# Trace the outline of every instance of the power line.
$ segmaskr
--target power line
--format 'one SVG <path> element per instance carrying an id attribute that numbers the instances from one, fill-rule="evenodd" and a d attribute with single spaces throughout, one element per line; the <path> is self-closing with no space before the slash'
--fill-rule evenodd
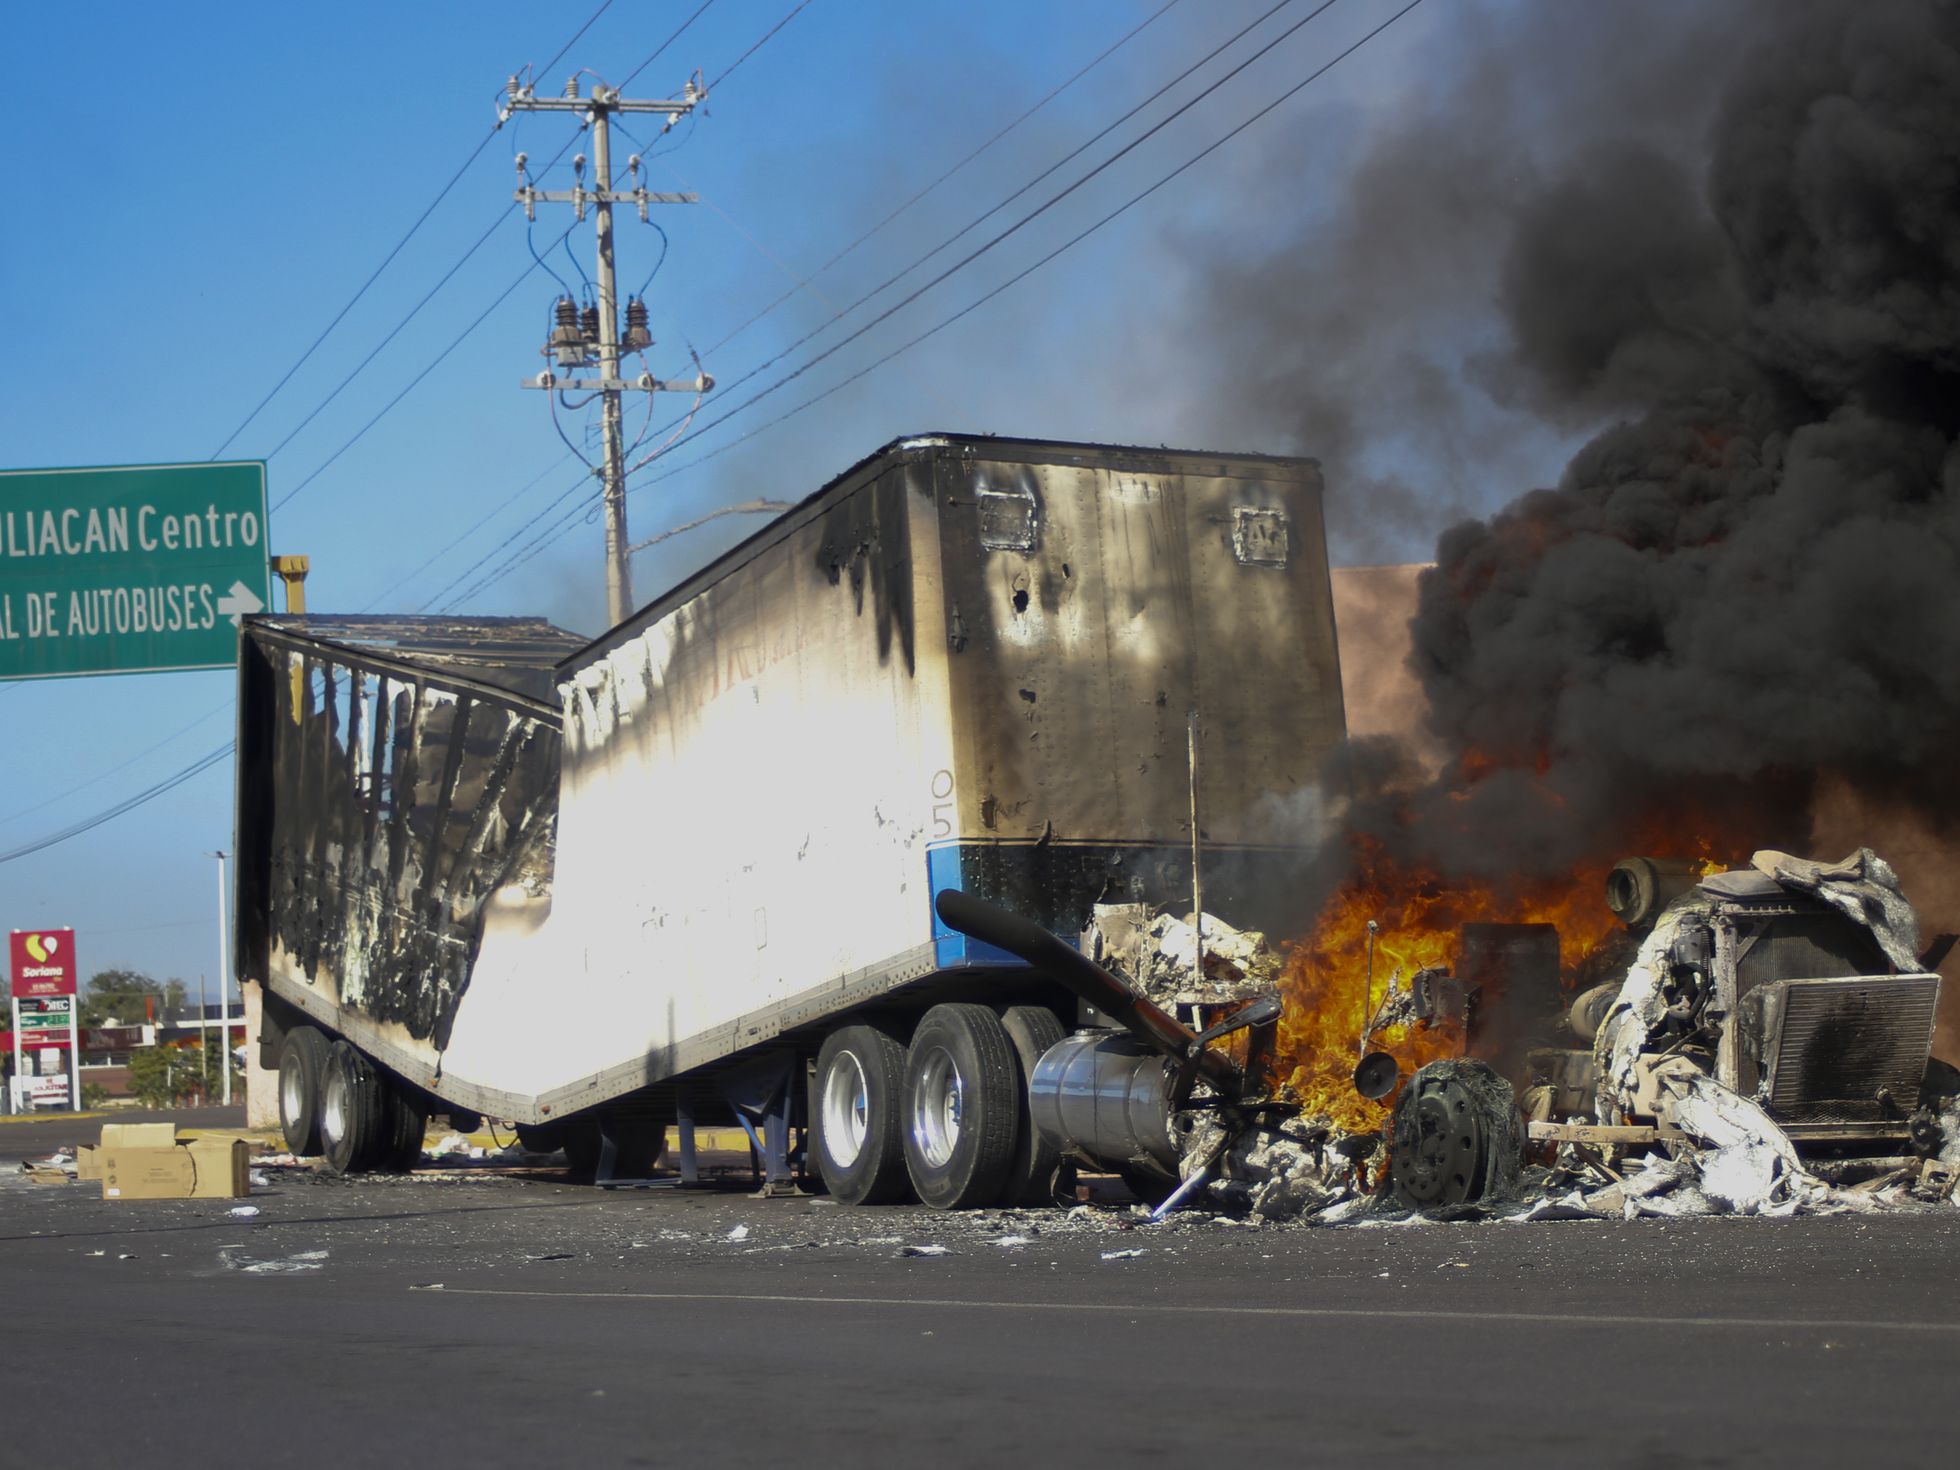
<path id="1" fill-rule="evenodd" d="M 722 454 L 755 437 L 789 418 L 794 416 L 853 383 L 963 318 L 1036 271 L 1152 195 L 1248 128 L 1294 96 L 1333 67 L 1406 15 L 1420 4 L 1422 0 L 1410 0 L 1410 2 L 1310 74 L 1278 97 L 1235 126 L 1226 133 L 1131 198 L 1020 271 L 956 312 L 837 383 L 772 419 L 729 442 L 698 456 L 694 459 L 645 481 L 636 489 L 671 478 Z M 569 529 L 569 520 L 561 522 L 542 535 L 527 551 L 480 584 L 486 586 L 506 575 L 531 556 L 542 550 L 544 545 L 555 539 Z M 765 390 L 765 394 L 783 385 L 817 364 L 820 358 L 794 370 Z M 1335 0 L 1328 0 L 1321 7 L 1278 38 L 1265 49 L 1269 50 L 1280 41 L 1332 4 Z M 862 328 L 850 338 L 825 353 L 826 357 L 878 323 L 874 322 Z M 721 418 L 688 436 L 690 438 L 697 437 L 720 422 L 724 422 L 731 415 L 725 414 Z M 1220 81 L 1227 80 L 1265 52 L 1261 51 Z M 757 394 L 731 413 L 756 401 L 764 394 Z M 916 299 L 918 292 L 906 300 Z M 930 288 L 931 283 L 920 292 Z M 1098 167 L 1107 167 L 1107 163 Z"/>
<path id="2" fill-rule="evenodd" d="M 801 0 L 789 12 L 724 70 L 708 87 L 710 92 L 719 87 L 736 70 L 808 6 L 811 0 Z"/>
<path id="3" fill-rule="evenodd" d="M 354 380 L 409 324 L 422 309 L 462 268 L 477 251 L 512 215 L 504 210 L 464 253 L 359 363 L 264 457 L 269 460 L 277 455 L 347 388 Z"/>
<path id="4" fill-rule="evenodd" d="M 534 260 L 524 268 L 486 308 L 425 367 L 371 417 L 331 455 L 273 505 L 272 510 L 282 509 L 364 436 L 417 386 L 494 312 L 538 266 Z"/>
<path id="5" fill-rule="evenodd" d="M 1170 0 L 1116 40 L 1110 46 L 884 216 L 791 287 L 705 350 L 710 356 L 781 305 L 855 251 L 1089 73 L 1182 1 Z M 834 307 L 827 299 L 823 304 Z"/>
<path id="6" fill-rule="evenodd" d="M 219 458 L 301 368 L 399 255 L 488 145 L 499 129 L 497 124 L 484 136 L 380 263 L 277 382 L 209 457 L 213 461 Z M 613 0 L 604 1 L 545 67 L 553 66 L 610 6 Z"/>
<path id="7" fill-rule="evenodd" d="M 232 753 L 236 742 L 229 741 L 169 777 L 98 813 L 25 845 L 0 853 L 0 864 L 26 857 L 81 835 L 166 793 L 220 762 Z"/>
<path id="8" fill-rule="evenodd" d="M 680 442 L 696 439 L 750 407 L 839 352 L 1026 227 L 1197 106 L 1333 6 L 1338 0 L 1326 0 L 1246 57 L 1204 91 L 1184 103 L 1036 207 L 915 290 L 809 360 L 688 434 Z M 738 382 L 750 379 L 816 335 L 814 331 L 773 356 Z M 860 304 L 886 287 L 882 285 L 856 303 Z M 884 283 L 890 285 L 908 272 L 901 272 Z M 1267 16 L 1291 0 L 1281 0 Z"/>
<path id="9" fill-rule="evenodd" d="M 971 303 L 850 375 L 782 414 L 722 446 L 642 483 L 651 484 L 678 474 L 725 452 L 811 407 L 950 326 L 993 299 L 1133 208 L 1288 100 L 1421 4 L 1422 0 L 1412 0 L 1308 76 L 1157 181 Z M 788 376 L 794 378 L 804 370 L 800 368 Z"/>
<path id="10" fill-rule="evenodd" d="M 904 344 L 862 368 L 856 373 L 827 389 L 810 399 L 765 424 L 760 426 L 727 445 L 722 446 L 709 454 L 665 474 L 655 477 L 655 481 L 667 478 L 726 450 L 807 408 L 826 397 L 855 381 L 940 331 L 961 319 L 1014 285 L 1043 266 L 1099 230 L 1139 203 L 1146 199 L 1193 167 L 1228 142 L 1268 115 L 1355 52 L 1416 8 L 1423 0 L 1409 0 L 1408 4 L 1403 7 L 1311 73 L 1236 125 L 1219 138 L 1196 153 L 1175 168 L 1107 214 L 1010 278 L 924 332 L 919 334 Z M 171 776 L 147 789 L 93 816 L 38 841 L 0 854 L 0 864 L 43 850 L 59 842 L 68 840 L 131 810 L 163 794 L 212 766 L 230 754 L 233 748 L 233 742 L 228 742 Z M 1037 215 L 1053 205 L 1057 201 L 1106 168 L 1118 158 L 1131 151 L 1139 144 L 1189 108 L 1198 99 L 1194 99 L 1193 103 L 1188 103 L 1120 151 L 1095 169 L 1049 201 L 1032 214 L 1026 217 L 986 247 L 982 247 L 983 250 L 1028 222 Z M 1335 0 L 1327 0 L 1327 2 L 1273 42 L 1221 79 L 1221 83 L 1240 73 L 1251 61 L 1256 60 L 1300 27 L 1330 6 Z M 761 394 L 756 395 L 739 407 L 745 407 L 758 400 L 767 393 L 793 379 L 823 359 L 820 358 L 799 368 L 767 389 Z M 911 297 L 890 310 L 896 311 L 939 281 L 944 279 L 950 269 Z M 490 580 L 494 581 L 512 569 L 517 563 L 513 562 L 495 574 Z M 878 323 L 874 322 L 859 330 L 845 343 L 839 343 L 838 348 L 844 345 Z M 441 356 L 445 356 L 463 339 L 459 337 Z M 503 295 L 507 296 L 524 277 L 520 277 Z M 689 437 L 696 437 L 715 425 L 711 424 Z M 833 347 L 823 355 L 828 356 L 837 349 Z M 462 335 L 467 336 L 469 331 L 474 330 L 475 323 Z M 879 321 L 886 319 L 892 313 L 888 311 Z M 725 421 L 725 415 L 716 423 Z M 954 266 L 951 270 L 957 270 L 961 266 Z M 968 261 L 976 257 L 969 255 Z M 436 362 L 442 361 L 440 356 Z M 479 316 L 478 323 L 483 319 Z M 425 369 L 424 376 L 429 369 Z"/>
<path id="11" fill-rule="evenodd" d="M 384 258 L 287 371 L 210 456 L 215 461 L 257 417 L 309 359 L 398 256 L 486 148 L 502 124 L 487 132 Z M 36 852 L 79 835 L 140 806 L 216 764 L 231 753 L 236 742 L 229 742 L 182 770 L 102 812 L 28 845 L 0 854 L 0 864 Z M 341 383 L 284 438 L 272 453 L 278 453 L 353 381 L 460 269 L 509 214 L 505 211 Z M 523 279 L 522 274 L 423 370 L 341 447 L 276 504 L 282 508 L 350 448 L 469 336 Z M 179 737 L 220 711 L 214 711 L 86 782 L 4 819 L 9 821 L 45 807 L 121 770 Z M 614 2 L 604 0 L 543 67 L 547 71 L 557 63 Z M 713 2 L 707 0 L 680 29 L 684 30 Z M 0 696 L 19 685 L 0 687 Z M 537 483 L 540 474 L 517 494 Z"/>
<path id="12" fill-rule="evenodd" d="M 561 456 L 491 509 L 455 538 L 380 592 L 365 605 L 363 611 L 369 611 L 460 545 L 562 465 L 571 456 Z"/>
<path id="13" fill-rule="evenodd" d="M 484 565 L 524 535 L 528 529 L 548 517 L 589 482 L 584 476 L 567 487 L 546 506 L 528 521 L 521 525 L 501 542 L 490 550 L 434 594 L 422 605 L 426 608 L 445 597 L 460 583 L 465 581 Z M 656 59 L 710 7 L 714 0 L 705 1 L 652 53 L 624 78 L 620 87 L 621 92 L 629 84 Z M 736 61 L 722 71 L 718 77 L 716 84 L 725 79 L 740 65 L 757 51 L 807 5 L 808 0 L 803 0 L 748 48 Z M 486 583 L 482 582 L 468 586 L 445 606 L 452 607 L 466 599 Z M 519 560 L 524 559 L 532 547 L 528 546 L 518 554 Z M 640 146 L 643 156 L 651 156 L 649 150 L 635 140 L 636 146 Z M 691 413 L 674 422 L 682 425 L 691 417 Z M 573 455 L 582 458 L 574 448 Z M 642 441 L 646 436 L 644 431 L 641 436 Z M 752 245 L 757 243 L 751 238 Z M 560 429 L 561 439 L 564 432 Z M 556 422 L 554 414 L 554 427 Z"/>
<path id="14" fill-rule="evenodd" d="M 130 756 L 121 762 L 84 781 L 33 804 L 19 809 L 0 817 L 1 826 L 38 811 L 79 792 L 117 773 L 147 756 L 179 739 L 223 710 L 224 705 L 208 711 L 190 723 Z"/>
<path id="15" fill-rule="evenodd" d="M 614 0 L 605 0 L 583 24 L 538 71 L 543 74 L 553 68 L 612 4 Z"/>
<path id="16" fill-rule="evenodd" d="M 670 35 L 623 80 L 619 87 L 622 92 L 660 56 L 710 8 L 715 0 L 703 0 L 702 4 Z"/>
<path id="17" fill-rule="evenodd" d="M 1168 82 L 1160 87 L 1142 102 L 1131 108 L 1121 116 L 1117 120 L 1101 130 L 1084 143 L 1039 175 L 1028 184 L 1017 190 L 1006 199 L 981 215 L 929 252 L 872 290 L 861 296 L 849 306 L 835 312 L 831 318 L 799 339 L 748 371 L 726 386 L 728 388 L 738 387 L 743 383 L 747 382 L 758 376 L 784 357 L 819 334 L 829 326 L 874 297 L 896 281 L 901 279 L 950 244 L 965 234 L 1008 203 L 1024 194 L 1043 179 L 1051 175 L 1058 169 L 1077 156 L 1130 118 L 1182 81 L 1207 64 L 1228 48 L 1235 44 L 1251 31 L 1255 29 L 1279 10 L 1288 4 L 1293 3 L 1293 0 L 1279 0 L 1273 6 L 1214 48 L 1204 56 L 1186 67 Z M 479 591 L 495 582 L 517 566 L 522 564 L 543 549 L 544 545 L 555 539 L 569 529 L 573 521 L 572 515 L 566 515 L 551 525 L 512 555 L 506 564 L 467 588 L 453 600 L 450 606 L 465 600 Z M 525 526 L 521 526 L 506 539 L 502 546 L 492 550 L 492 556 L 522 536 L 529 527 L 537 525 L 553 514 L 580 486 L 575 485 L 570 487 L 551 504 L 546 506 L 533 517 Z M 874 321 L 837 345 L 841 348 L 870 328 L 879 324 Z M 677 418 L 662 427 L 659 433 L 664 435 L 677 424 L 683 421 Z M 697 437 L 699 433 L 704 433 L 715 424 L 704 425 L 696 435 L 687 437 Z M 1329 0 L 1319 8 L 1323 10 L 1333 3 L 1333 0 Z M 1305 19 L 1310 20 L 1321 11 L 1317 10 Z M 1277 39 L 1283 40 L 1293 32 L 1289 31 Z M 636 469 L 644 466 L 647 461 L 643 460 L 640 466 L 635 466 Z M 957 164 L 954 170 L 947 170 L 948 176 L 958 168 Z M 723 338 L 724 342 L 730 339 L 735 334 L 731 333 L 729 338 Z M 935 282 L 922 289 L 929 289 Z M 902 308 L 906 303 L 902 302 L 898 305 Z M 737 408 L 747 406 L 746 402 Z M 724 420 L 729 415 L 721 415 Z M 700 462 L 698 461 L 690 461 L 690 464 Z M 489 559 L 485 558 L 479 560 L 479 566 L 482 560 Z M 956 265 L 953 270 L 960 269 Z M 1083 181 L 1078 179 L 1078 185 Z M 719 418 L 716 423 L 723 421 Z M 1297 24 L 1293 29 L 1298 29 Z M 1021 223 L 1026 223 L 1025 218 Z M 1193 99 L 1194 102 L 1201 99 Z M 470 575 L 466 571 L 465 576 Z M 1193 104 L 1186 104 L 1187 107 Z M 1174 113 L 1172 117 L 1178 115 Z M 1118 45 L 1122 44 L 1119 40 Z"/>
<path id="18" fill-rule="evenodd" d="M 1278 0 L 1272 6 L 1040 174 L 930 250 L 833 315 L 724 386 L 724 395 L 757 377 L 898 282 L 1077 157 L 1253 31 L 1294 0 Z M 1171 112 L 1155 126 L 1029 214 L 909 296 L 829 349 L 804 367 L 815 365 L 877 325 L 1054 205 L 1191 108 L 1337 2 L 1327 0 L 1202 92 Z M 750 398 L 695 432 L 697 437 L 756 399 Z"/>

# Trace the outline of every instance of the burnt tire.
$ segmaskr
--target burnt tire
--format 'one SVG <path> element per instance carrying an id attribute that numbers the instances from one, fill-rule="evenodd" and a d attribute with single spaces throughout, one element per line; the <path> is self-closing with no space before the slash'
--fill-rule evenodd
<path id="1" fill-rule="evenodd" d="M 891 1203 L 905 1198 L 908 1180 L 903 1144 L 902 1111 L 906 1048 L 893 1034 L 877 1023 L 865 1022 L 839 1027 L 826 1038 L 818 1055 L 814 1084 L 810 1149 L 828 1192 L 841 1203 L 853 1205 Z"/>
<path id="2" fill-rule="evenodd" d="M 298 1157 L 312 1157 L 321 1153 L 320 1122 L 322 1077 L 330 1042 L 316 1027 L 300 1025 L 287 1032 L 280 1051 L 278 1071 L 278 1094 L 282 1132 L 288 1150 Z"/>
<path id="3" fill-rule="evenodd" d="M 1059 1148 L 1044 1138 L 1035 1127 L 1028 1108 L 1028 1081 L 1040 1056 L 1068 1034 L 1057 1016 L 1044 1006 L 1020 1005 L 1002 1008 L 999 1019 L 1012 1046 L 1015 1061 L 1016 1121 L 1015 1142 L 1006 1178 L 997 1201 L 1004 1207 L 1053 1205 L 1072 1183 L 1073 1167 L 1065 1161 Z"/>
<path id="4" fill-rule="evenodd" d="M 903 1099 L 904 1159 L 914 1192 L 923 1204 L 942 1211 L 992 1205 L 999 1198 L 1014 1158 L 1018 1117 L 1025 1104 L 1017 1094 L 1018 1067 L 1014 1046 L 1000 1018 L 987 1006 L 963 1003 L 936 1005 L 922 1017 L 906 1055 Z"/>
<path id="5" fill-rule="evenodd" d="M 389 1088 L 385 1078 L 365 1055 L 343 1040 L 333 1042 L 323 1063 L 320 1116 L 322 1154 L 329 1168 L 338 1175 L 364 1172 L 376 1166 L 388 1141 Z"/>
<path id="6" fill-rule="evenodd" d="M 385 1076 L 381 1079 L 385 1093 L 383 1108 L 382 1137 L 373 1166 L 378 1171 L 407 1174 L 421 1162 L 429 1115 L 422 1095 Z"/>
<path id="7" fill-rule="evenodd" d="M 1501 1195 L 1515 1180 L 1521 1167 L 1524 1129 L 1512 1085 L 1481 1061 L 1451 1059 L 1429 1063 L 1416 1072 L 1397 1101 L 1390 1125 L 1389 1183 L 1396 1203 L 1422 1210 L 1475 1202 Z"/>

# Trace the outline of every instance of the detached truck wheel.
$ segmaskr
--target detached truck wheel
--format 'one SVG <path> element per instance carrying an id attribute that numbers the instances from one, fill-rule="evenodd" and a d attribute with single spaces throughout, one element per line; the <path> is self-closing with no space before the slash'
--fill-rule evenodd
<path id="1" fill-rule="evenodd" d="M 818 1055 L 811 1146 L 819 1171 L 831 1196 L 849 1205 L 891 1203 L 904 1197 L 907 1179 L 900 1118 L 907 1051 L 889 1032 L 872 1022 L 841 1026 L 826 1038 Z"/>
<path id="2" fill-rule="evenodd" d="M 287 1032 L 279 1055 L 278 1094 L 282 1131 L 288 1150 L 296 1156 L 311 1157 L 321 1153 L 320 1119 L 323 1073 L 329 1042 L 317 1028 L 301 1025 Z"/>
<path id="3" fill-rule="evenodd" d="M 329 1167 L 338 1174 L 362 1173 L 376 1165 L 388 1140 L 386 1133 L 388 1106 L 387 1083 L 365 1056 L 344 1040 L 333 1043 L 325 1058 L 321 1091 L 320 1124 L 322 1151 Z"/>
<path id="4" fill-rule="evenodd" d="M 1516 1180 L 1522 1161 L 1523 1128 L 1512 1085 L 1482 1061 L 1449 1059 L 1429 1063 L 1416 1072 L 1397 1101 L 1391 1120 L 1390 1184 L 1394 1200 L 1412 1209 L 1424 1210 L 1498 1197 Z"/>
<path id="5" fill-rule="evenodd" d="M 1016 1005 L 1001 1010 L 1000 1019 L 1013 1048 L 1016 1062 L 1016 1139 L 1007 1177 L 997 1202 L 1005 1207 L 1054 1205 L 1072 1181 L 1073 1167 L 1065 1163 L 1059 1149 L 1041 1136 L 1028 1112 L 1028 1080 L 1042 1054 L 1067 1036 L 1062 1023 L 1050 1009 L 1034 1005 Z"/>
<path id="6" fill-rule="evenodd" d="M 923 1016 L 906 1056 L 903 1107 L 905 1163 L 916 1195 L 926 1205 L 943 1211 L 991 1205 L 1000 1197 L 1013 1162 L 1019 1114 L 1025 1105 L 1017 1095 L 1018 1071 L 1014 1047 L 1000 1018 L 987 1006 L 960 1003 L 936 1005 Z"/>

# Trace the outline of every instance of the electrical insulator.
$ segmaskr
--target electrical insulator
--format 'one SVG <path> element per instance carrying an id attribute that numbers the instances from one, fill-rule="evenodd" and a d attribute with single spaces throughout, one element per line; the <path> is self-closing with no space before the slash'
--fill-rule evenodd
<path id="1" fill-rule="evenodd" d="M 622 342 L 623 349 L 630 352 L 642 352 L 652 345 L 653 340 L 650 334 L 647 308 L 639 296 L 629 298 L 626 309 L 626 328 Z"/>
<path id="2" fill-rule="evenodd" d="M 518 99 L 521 94 L 520 82 L 518 76 L 514 74 L 509 77 L 507 84 L 507 95 L 512 100 Z"/>
<path id="3" fill-rule="evenodd" d="M 552 356 L 557 365 L 565 367 L 581 366 L 586 357 L 585 340 L 580 330 L 577 304 L 568 296 L 558 299 L 554 305 L 554 326 L 548 338 L 546 349 Z"/>
<path id="4" fill-rule="evenodd" d="M 579 95 L 579 86 L 578 79 L 575 75 L 567 80 L 563 95 L 565 99 L 577 99 Z"/>
<path id="5" fill-rule="evenodd" d="M 599 313 L 596 304 L 586 304 L 580 315 L 580 328 L 585 343 L 595 345 L 599 342 Z"/>

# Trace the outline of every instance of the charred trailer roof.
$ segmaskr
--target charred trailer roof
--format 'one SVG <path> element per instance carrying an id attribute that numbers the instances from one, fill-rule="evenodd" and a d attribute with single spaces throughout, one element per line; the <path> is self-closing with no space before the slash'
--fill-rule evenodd
<path id="1" fill-rule="evenodd" d="M 468 973 L 484 899 L 506 883 L 548 881 L 554 825 L 561 728 L 551 669 L 581 639 L 538 618 L 287 616 L 249 617 L 241 643 L 236 790 L 235 955 L 241 979 L 284 982 L 276 993 L 326 1024 L 338 1026 L 343 1008 L 359 1012 L 416 1052 L 440 1052 Z"/>

